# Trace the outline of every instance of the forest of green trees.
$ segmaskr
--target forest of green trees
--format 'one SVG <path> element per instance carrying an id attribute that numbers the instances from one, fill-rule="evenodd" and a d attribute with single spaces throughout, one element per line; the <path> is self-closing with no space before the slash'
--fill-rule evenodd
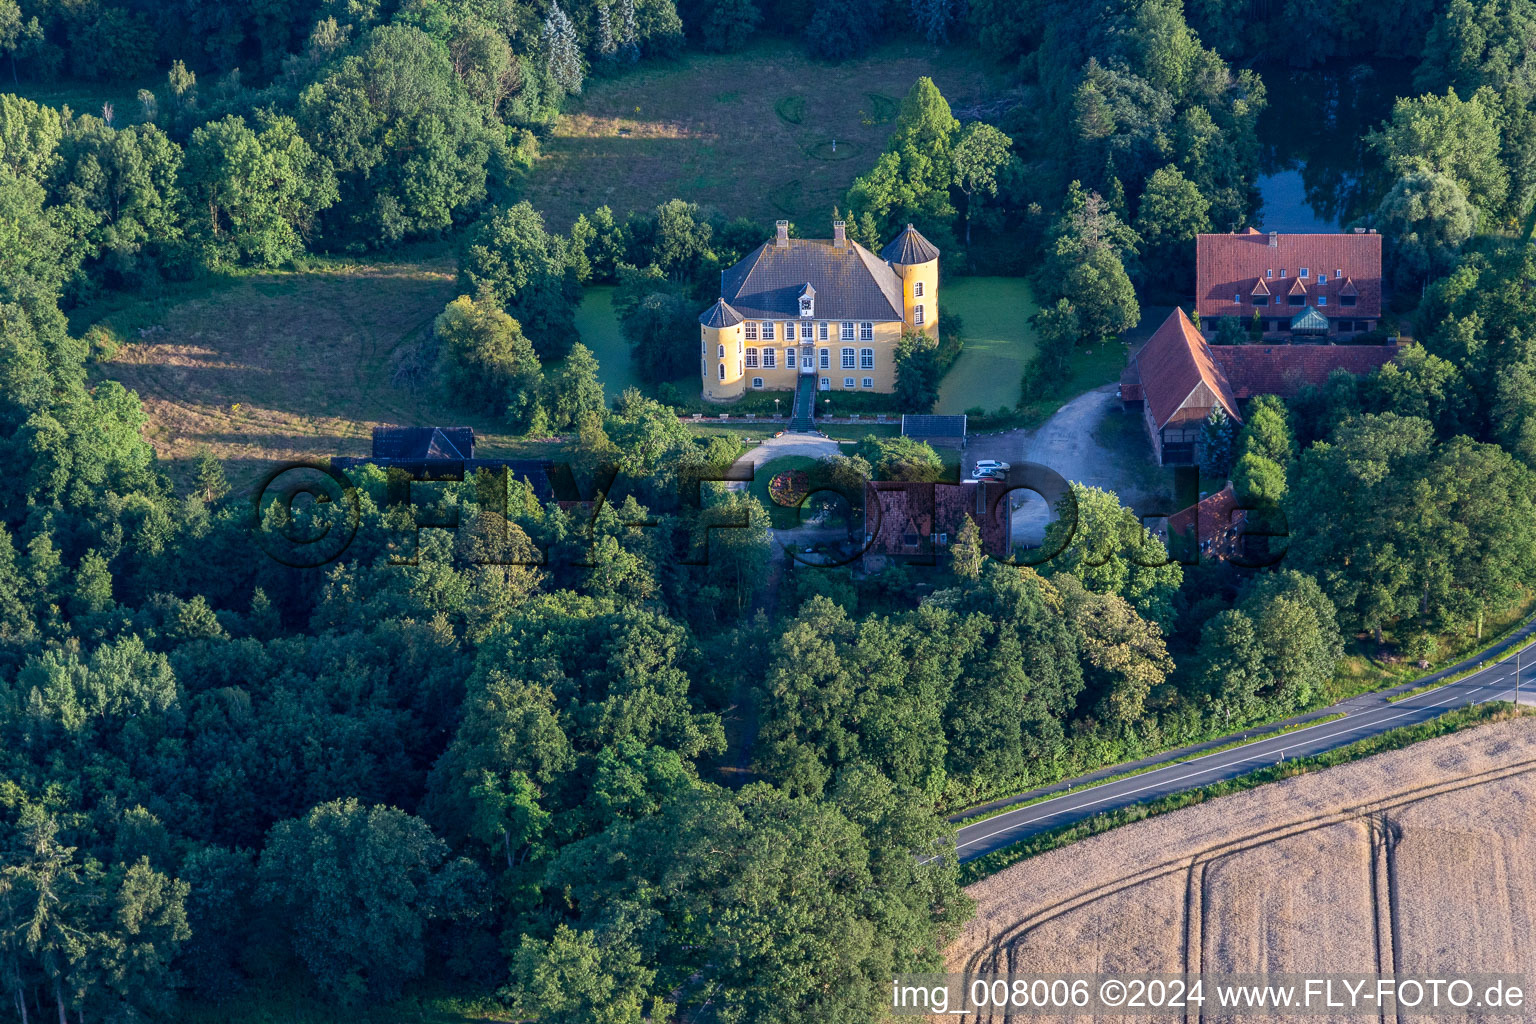
<path id="1" fill-rule="evenodd" d="M 1405 8 L 1277 3 L 1239 19 L 1223 4 L 1119 0 L 1102 6 L 1004 0 L 579 0 L 291 0 L 281 3 L 0 0 L 0 46 L 14 85 L 106 80 L 137 91 L 136 109 L 76 112 L 0 94 L 0 1013 L 17 1020 L 120 1024 L 214 1006 L 230 1020 L 278 992 L 348 1010 L 392 1000 L 427 978 L 549 1024 L 711 1018 L 749 1023 L 877 1020 L 891 974 L 932 968 L 968 913 L 944 816 L 976 801 L 1319 705 L 1349 644 L 1431 661 L 1443 636 L 1474 633 L 1529 595 L 1536 576 L 1536 258 L 1523 234 L 1536 188 L 1536 11 L 1530 0 L 1417 0 Z M 1061 378 L 1072 353 L 1136 324 L 1142 294 L 1189 287 L 1195 233 L 1243 227 L 1256 211 L 1263 59 L 1297 57 L 1285 24 L 1308 19 L 1307 60 L 1416 56 L 1415 88 L 1365 140 L 1394 289 L 1413 298 L 1414 349 L 1369 378 L 1339 375 L 1289 402 L 1259 397 L 1208 456 L 1275 530 L 1273 569 L 1178 564 L 1114 493 L 1074 486 L 1077 531 L 1047 536 L 1062 553 L 1037 570 L 984 560 L 968 534 L 941 565 L 865 576 L 785 562 L 754 497 L 710 485 L 742 454 L 739 439 L 689 433 L 665 385 L 680 353 L 691 367 L 697 314 L 725 268 L 766 237 L 768 227 L 676 199 L 649 210 L 598 210 L 553 227 L 517 191 L 562 103 L 592 78 L 772 34 L 832 62 L 900 37 L 989 48 L 1029 98 L 990 123 L 958 121 L 932 81 L 920 79 L 839 210 L 868 243 L 911 220 L 970 270 L 1030 274 L 1042 299 L 1041 351 L 1023 390 Z M 454 241 L 460 296 L 434 312 L 438 385 L 460 405 L 534 435 L 563 431 L 582 493 L 608 488 L 596 512 L 537 501 L 527 484 L 495 478 L 415 487 L 416 508 L 398 503 L 382 470 L 356 470 L 356 537 L 337 562 L 300 569 L 266 555 L 275 539 L 344 525 L 347 503 L 256 506 L 210 454 L 174 478 L 146 440 L 139 397 L 93 368 L 98 343 L 69 327 L 68 312 L 105 295 L 145 293 L 230 268 L 292 266 L 315 254 L 369 254 L 424 238 Z M 608 282 L 646 392 L 605 402 L 595 359 L 570 330 L 584 285 Z M 827 467 L 835 477 L 933 480 L 943 464 L 925 445 L 871 437 Z M 931 405 L 938 352 L 908 346 L 901 403 Z"/>

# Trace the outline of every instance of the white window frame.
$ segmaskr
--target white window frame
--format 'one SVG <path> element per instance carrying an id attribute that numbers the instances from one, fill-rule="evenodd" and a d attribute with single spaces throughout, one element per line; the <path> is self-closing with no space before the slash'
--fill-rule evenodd
<path id="1" fill-rule="evenodd" d="M 1324 295 L 1318 295 L 1317 298 L 1317 306 L 1327 306 L 1327 297 Z"/>
<path id="2" fill-rule="evenodd" d="M 746 350 L 745 357 L 745 367 L 750 368 L 758 368 L 758 349 L 754 347 Z"/>
<path id="3" fill-rule="evenodd" d="M 809 321 L 801 322 L 800 329 L 800 339 L 803 341 L 810 341 L 814 340 L 813 335 L 813 324 Z"/>
<path id="4" fill-rule="evenodd" d="M 819 369 L 830 369 L 830 348 L 821 348 L 819 351 Z"/>
<path id="5" fill-rule="evenodd" d="M 761 324 L 762 330 L 762 340 L 774 340 L 775 336 L 775 326 L 773 322 L 768 321 Z"/>
<path id="6" fill-rule="evenodd" d="M 854 389 L 856 385 L 855 378 L 851 377 L 845 377 L 843 380 L 843 385 L 845 389 Z"/>
<path id="7" fill-rule="evenodd" d="M 784 325 L 785 335 L 786 339 L 792 341 L 796 338 L 796 326 L 794 322 L 786 322 Z"/>
<path id="8" fill-rule="evenodd" d="M 840 352 L 841 368 L 846 369 L 851 369 L 855 368 L 856 350 L 852 347 L 843 347 Z"/>
<path id="9" fill-rule="evenodd" d="M 823 391 L 830 391 L 830 379 L 826 377 L 819 378 L 818 390 Z"/>
<path id="10" fill-rule="evenodd" d="M 795 347 L 787 347 L 785 350 L 785 364 L 786 368 L 795 369 L 797 364 L 796 351 Z"/>
<path id="11" fill-rule="evenodd" d="M 924 296 L 924 283 L 920 281 L 914 282 L 914 289 L 913 291 L 914 297 L 920 298 Z"/>
<path id="12" fill-rule="evenodd" d="M 874 379 L 871 377 L 863 377 L 861 384 L 862 388 L 872 389 L 874 386 Z"/>
<path id="13" fill-rule="evenodd" d="M 763 378 L 761 377 L 752 377 L 752 387 L 755 389 L 762 389 L 764 385 Z"/>
<path id="14" fill-rule="evenodd" d="M 1309 267 L 1300 267 L 1298 275 L 1300 279 L 1305 280 L 1309 277 Z"/>
<path id="15" fill-rule="evenodd" d="M 817 341 L 827 341 L 829 337 L 829 324 L 825 321 L 820 321 L 817 326 Z"/>
<path id="16" fill-rule="evenodd" d="M 874 349 L 868 347 L 860 349 L 859 353 L 860 369 L 873 369 L 875 356 Z"/>
<path id="17" fill-rule="evenodd" d="M 1233 304 L 1241 304 L 1241 293 L 1234 293 Z"/>
<path id="18" fill-rule="evenodd" d="M 777 360 L 776 349 L 772 348 L 764 348 L 762 351 L 762 367 L 766 369 L 769 368 L 777 368 Z"/>
<path id="19" fill-rule="evenodd" d="M 758 340 L 758 323 L 754 321 L 745 321 L 745 340 Z"/>
<path id="20" fill-rule="evenodd" d="M 1266 278 L 1273 279 L 1274 273 L 1273 269 L 1266 269 Z"/>
<path id="21" fill-rule="evenodd" d="M 726 374 L 726 368 L 723 362 L 719 364 L 718 371 L 718 377 L 720 381 L 724 381 Z"/>
<path id="22" fill-rule="evenodd" d="M 924 308 L 923 304 L 916 304 L 914 307 L 914 324 L 919 326 L 924 324 Z"/>
<path id="23" fill-rule="evenodd" d="M 860 322 L 860 341 L 873 341 L 873 328 L 874 326 L 872 322 Z"/>
<path id="24" fill-rule="evenodd" d="M 845 341 L 851 341 L 855 339 L 855 327 L 854 322 L 848 321 L 841 322 L 840 335 L 840 340 Z"/>

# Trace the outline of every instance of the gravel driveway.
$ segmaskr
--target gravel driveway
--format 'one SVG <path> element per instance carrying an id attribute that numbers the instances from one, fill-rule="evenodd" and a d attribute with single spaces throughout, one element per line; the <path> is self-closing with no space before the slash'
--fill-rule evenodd
<path id="1" fill-rule="evenodd" d="M 974 436 L 967 447 L 964 469 L 968 473 L 977 460 L 994 459 L 1016 465 L 1029 461 L 1049 467 L 1068 480 L 1111 491 L 1133 507 L 1164 512 L 1172 491 L 1172 471 L 1160 471 L 1150 463 L 1150 445 L 1141 465 L 1135 464 L 1138 454 L 1104 448 L 1095 438 L 1095 431 L 1106 416 L 1136 416 L 1120 410 L 1114 384 L 1089 391 L 1068 402 L 1036 430 L 1021 429 L 988 436 Z M 1025 502 L 1014 511 L 1014 538 L 1026 544 L 1038 544 L 1051 515 L 1043 500 L 1020 495 Z"/>

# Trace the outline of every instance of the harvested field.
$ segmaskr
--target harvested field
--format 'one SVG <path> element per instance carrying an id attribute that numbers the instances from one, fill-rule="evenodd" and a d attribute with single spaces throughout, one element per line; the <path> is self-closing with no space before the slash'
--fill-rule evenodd
<path id="1" fill-rule="evenodd" d="M 1210 973 L 1419 974 L 1514 972 L 1536 977 L 1536 720 L 1527 717 L 1472 729 L 1136 823 L 1017 864 L 969 888 L 978 913 L 947 953 L 948 970 L 975 973 Z M 1078 1016 L 1073 1020 L 1185 1020 L 1182 1012 L 1162 1017 Z M 1210 1005 L 1188 1020 L 1232 1020 Z M 1529 1020 L 1507 1014 L 1476 1020 Z M 1263 1019 L 1328 1020 L 1317 1015 Z"/>

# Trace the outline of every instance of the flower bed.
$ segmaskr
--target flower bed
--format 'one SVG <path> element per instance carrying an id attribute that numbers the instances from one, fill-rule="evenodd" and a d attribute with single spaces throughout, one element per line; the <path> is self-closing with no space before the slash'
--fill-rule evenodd
<path id="1" fill-rule="evenodd" d="M 802 470 L 787 470 L 776 475 L 769 481 L 769 495 L 776 504 L 790 508 L 798 507 L 804 500 L 808 491 L 808 474 Z"/>

